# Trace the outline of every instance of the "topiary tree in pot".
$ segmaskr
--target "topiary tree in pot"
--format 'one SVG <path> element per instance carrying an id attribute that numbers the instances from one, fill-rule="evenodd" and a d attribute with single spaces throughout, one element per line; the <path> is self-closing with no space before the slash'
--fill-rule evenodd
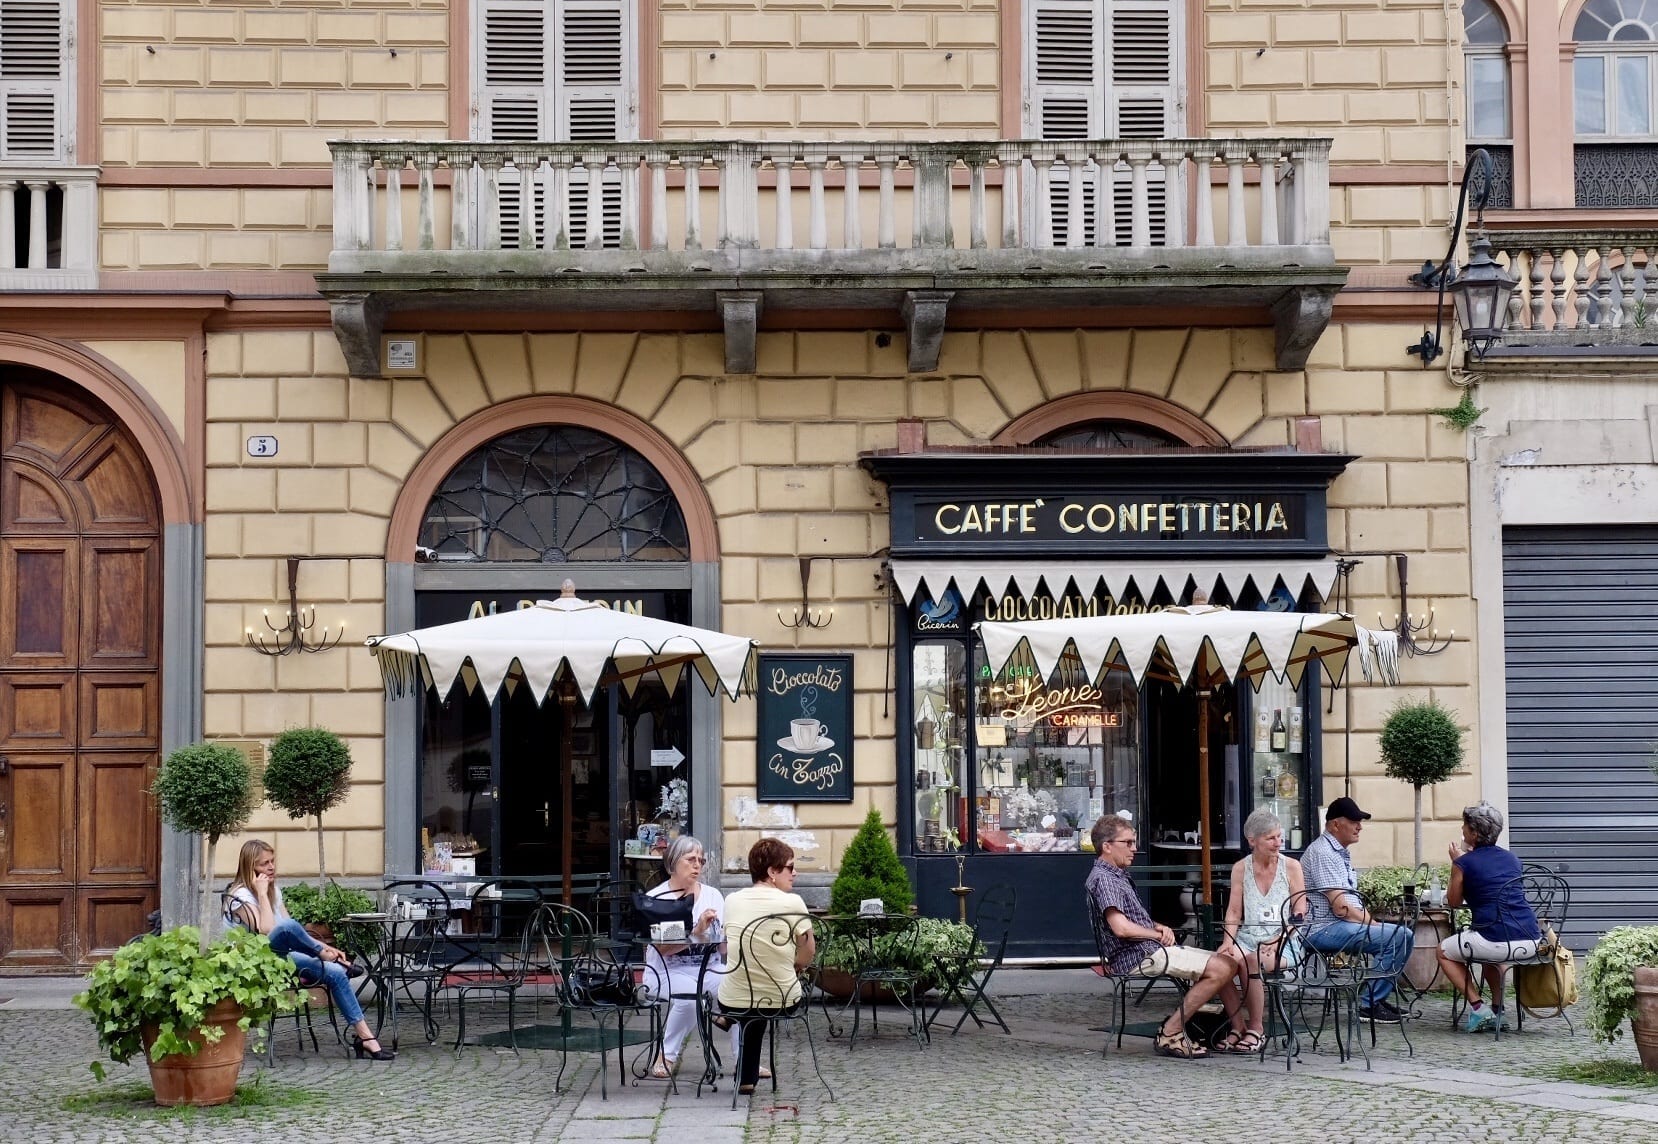
<path id="1" fill-rule="evenodd" d="M 1448 711 L 1430 699 L 1425 702 L 1402 701 L 1394 707 L 1384 724 L 1380 741 L 1382 761 L 1388 776 L 1411 784 L 1414 789 L 1414 865 L 1422 864 L 1422 789 L 1446 781 L 1460 767 L 1464 756 L 1463 732 Z"/>
<path id="2" fill-rule="evenodd" d="M 318 890 L 325 893 L 327 882 L 322 813 L 340 804 L 350 791 L 349 774 L 352 762 L 349 749 L 338 735 L 323 728 L 291 728 L 278 735 L 271 743 L 263 779 L 267 800 L 294 819 L 315 817 L 318 846 Z"/>
<path id="3" fill-rule="evenodd" d="M 843 854 L 840 869 L 831 887 L 830 902 L 831 913 L 855 915 L 862 900 L 879 897 L 888 912 L 901 913 L 909 909 L 914 899 L 908 875 L 883 824 L 879 811 L 872 808 L 856 835 Z"/>
<path id="4" fill-rule="evenodd" d="M 206 956 L 212 907 L 214 859 L 219 837 L 239 831 L 252 813 L 255 803 L 251 772 L 245 757 L 236 749 L 221 744 L 201 743 L 177 749 L 164 760 L 153 789 L 164 819 L 171 828 L 202 835 L 201 884 L 197 923 L 200 952 Z"/>

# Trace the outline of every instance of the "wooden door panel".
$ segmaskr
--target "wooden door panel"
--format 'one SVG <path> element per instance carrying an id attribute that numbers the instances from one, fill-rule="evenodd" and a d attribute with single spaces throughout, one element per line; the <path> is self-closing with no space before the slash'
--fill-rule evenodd
<path id="1" fill-rule="evenodd" d="M 79 566 L 79 543 L 73 540 L 49 538 L 26 538 L 0 541 L 0 668 L 73 669 L 78 654 Z"/>
<path id="2" fill-rule="evenodd" d="M 156 673 L 88 672 L 80 676 L 79 735 L 82 748 L 137 750 L 156 750 L 159 746 L 159 722 L 158 677 Z"/>
<path id="3" fill-rule="evenodd" d="M 156 502 L 143 461 L 135 446 L 122 435 L 112 434 L 99 442 L 63 476 L 81 505 L 83 526 L 88 533 L 114 531 L 130 533 L 136 530 L 151 531 L 157 529 Z"/>
<path id="4" fill-rule="evenodd" d="M 0 483 L 0 525 L 8 535 L 70 534 L 77 531 L 77 520 L 71 500 L 58 484 L 41 470 L 23 463 L 8 464 Z"/>
<path id="5" fill-rule="evenodd" d="M 68 879 L 73 869 L 75 810 L 75 756 L 68 754 L 18 754 L 7 755 L 7 777 L 0 780 L 0 806 L 5 810 L 0 825 L 5 831 L 5 843 L 0 860 L 0 874 L 15 882 L 42 883 Z"/>
<path id="6" fill-rule="evenodd" d="M 155 771 L 154 753 L 84 752 L 79 759 L 77 875 L 80 882 L 130 882 L 157 877 L 158 812 L 150 789 Z"/>
<path id="7" fill-rule="evenodd" d="M 73 892 L 68 886 L 19 890 L 0 890 L 0 968 L 68 967 L 76 963 L 76 948 Z"/>
<path id="8" fill-rule="evenodd" d="M 129 669 L 157 667 L 160 626 L 160 611 L 154 589 L 159 580 L 159 544 L 155 538 L 88 538 L 82 541 L 83 573 L 81 580 L 81 668 L 112 667 Z"/>
<path id="9" fill-rule="evenodd" d="M 92 411 L 63 392 L 45 386 L 8 386 L 0 403 L 0 444 L 8 456 L 27 455 L 52 472 L 61 472 L 99 436 L 107 432 L 107 418 Z"/>
<path id="10" fill-rule="evenodd" d="M 76 676 L 72 673 L 19 673 L 0 675 L 0 751 L 41 750 L 63 751 L 73 749 L 76 735 Z"/>
<path id="11" fill-rule="evenodd" d="M 157 905 L 155 889 L 146 886 L 100 888 L 82 891 L 78 896 L 77 909 L 80 959 L 86 961 L 109 956 L 124 943 L 147 929 L 145 918 Z"/>

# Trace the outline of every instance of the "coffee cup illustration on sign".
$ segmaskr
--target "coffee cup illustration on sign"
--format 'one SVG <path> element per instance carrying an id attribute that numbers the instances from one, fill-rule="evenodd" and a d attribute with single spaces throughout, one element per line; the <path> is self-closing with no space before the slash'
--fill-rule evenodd
<path id="1" fill-rule="evenodd" d="M 813 718 L 798 718 L 790 721 L 791 737 L 795 749 L 803 751 L 813 750 L 819 741 L 822 728 L 821 722 Z"/>

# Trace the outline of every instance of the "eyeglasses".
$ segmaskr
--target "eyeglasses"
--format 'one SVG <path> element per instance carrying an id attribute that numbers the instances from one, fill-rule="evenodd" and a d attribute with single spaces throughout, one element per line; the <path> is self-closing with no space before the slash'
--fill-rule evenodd
<path id="1" fill-rule="evenodd" d="M 687 855 L 681 860 L 692 862 L 698 864 L 706 864 L 706 858 L 702 855 Z"/>
<path id="2" fill-rule="evenodd" d="M 1114 840 L 1114 844 L 1119 844 L 1124 845 L 1130 848 L 1137 848 L 1137 839 L 1131 839 L 1120 839 Z"/>
<path id="3" fill-rule="evenodd" d="M 790 862 L 781 868 L 792 873 L 796 872 L 796 863 Z"/>

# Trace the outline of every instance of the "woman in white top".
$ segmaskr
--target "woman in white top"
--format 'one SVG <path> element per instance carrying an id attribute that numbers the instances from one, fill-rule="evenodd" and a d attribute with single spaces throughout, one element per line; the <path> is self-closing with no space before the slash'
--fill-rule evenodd
<path id="1" fill-rule="evenodd" d="M 1252 853 L 1234 864 L 1220 952 L 1246 965 L 1244 1013 L 1232 1015 L 1232 1030 L 1215 1046 L 1223 1052 L 1258 1053 L 1264 1040 L 1264 992 L 1261 979 L 1262 970 L 1274 971 L 1280 962 L 1283 931 L 1282 911 L 1286 899 L 1305 890 L 1302 868 L 1296 859 L 1283 855 L 1283 829 L 1281 821 L 1266 809 L 1257 809 L 1245 821 L 1244 834 Z M 1293 964 L 1294 952 L 1287 954 Z"/>
<path id="2" fill-rule="evenodd" d="M 679 1054 L 696 1021 L 696 991 L 705 948 L 723 941 L 724 898 L 720 891 L 702 881 L 706 861 L 703 843 L 690 835 L 681 835 L 670 842 L 662 860 L 669 879 L 647 891 L 651 897 L 672 899 L 688 896 L 693 897 L 692 924 L 688 942 L 649 945 L 646 955 L 646 982 L 654 998 L 667 1001 L 673 994 L 663 1035 L 662 1056 L 652 1063 L 650 1076 L 666 1080 L 677 1067 Z M 717 952 L 712 955 L 703 987 L 711 997 L 721 979 L 723 964 Z M 737 1030 L 732 1029 L 732 1054 L 735 1061 L 738 1044 Z"/>
<path id="3" fill-rule="evenodd" d="M 227 925 L 239 925 L 268 937 L 272 949 L 288 957 L 298 970 L 302 987 L 327 987 L 334 1005 L 356 1035 L 352 1043 L 357 1059 L 393 1060 L 396 1054 L 382 1047 L 368 1026 L 349 978 L 363 974 L 341 949 L 317 941 L 288 915 L 276 884 L 276 865 L 274 847 L 255 838 L 242 845 L 237 873 L 226 895 L 224 915 Z"/>

